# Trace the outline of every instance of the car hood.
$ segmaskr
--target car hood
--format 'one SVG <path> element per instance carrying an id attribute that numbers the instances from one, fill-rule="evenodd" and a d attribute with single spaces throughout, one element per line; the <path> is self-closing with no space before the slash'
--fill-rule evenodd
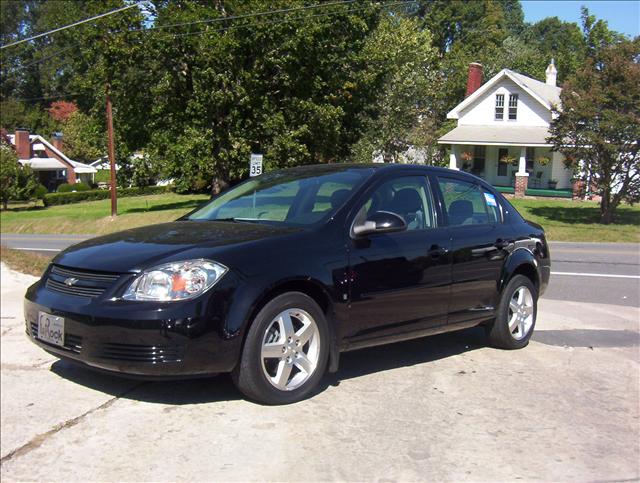
<path id="1" fill-rule="evenodd" d="M 300 231 L 299 228 L 285 227 L 243 222 L 209 221 L 178 221 L 133 229 L 91 239 L 72 246 L 63 251 L 54 259 L 53 263 L 80 269 L 121 273 L 138 271 L 157 263 L 161 263 L 193 257 L 214 256 L 228 247 L 285 235 Z"/>

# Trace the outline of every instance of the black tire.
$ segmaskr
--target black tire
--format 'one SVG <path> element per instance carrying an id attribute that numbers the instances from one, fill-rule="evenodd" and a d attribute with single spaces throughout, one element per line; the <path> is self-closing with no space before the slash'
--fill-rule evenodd
<path id="1" fill-rule="evenodd" d="M 521 275 L 515 275 L 508 283 L 502 293 L 494 322 L 488 328 L 488 335 L 491 345 L 499 348 L 512 350 L 525 347 L 528 343 L 534 331 L 537 317 L 537 306 L 538 294 L 535 286 L 528 277 Z M 519 338 L 521 334 L 514 335 L 509 328 L 509 307 L 511 300 L 514 295 L 522 286 L 528 289 L 532 297 L 533 307 L 533 321 L 523 337 Z"/>
<path id="2" fill-rule="evenodd" d="M 237 388 L 248 398 L 260 403 L 272 405 L 290 404 L 301 400 L 309 396 L 316 387 L 325 373 L 329 352 L 330 336 L 326 318 L 322 310 L 312 298 L 300 292 L 289 292 L 276 297 L 265 305 L 259 312 L 249 328 L 239 363 L 232 373 L 232 379 Z M 316 368 L 301 386 L 290 390 L 282 390 L 274 386 L 268 379 L 263 369 L 261 355 L 263 340 L 275 317 L 282 312 L 291 308 L 301 309 L 307 312 L 314 320 L 318 329 L 319 339 L 319 354 Z"/>

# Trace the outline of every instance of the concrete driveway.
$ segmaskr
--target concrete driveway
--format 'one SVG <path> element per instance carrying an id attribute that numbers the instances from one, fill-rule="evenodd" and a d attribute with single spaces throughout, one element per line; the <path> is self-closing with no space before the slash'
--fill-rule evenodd
<path id="1" fill-rule="evenodd" d="M 64 481 L 358 480 L 429 480 L 510 481 L 517 480 L 616 481 L 637 479 L 640 475 L 639 311 L 637 307 L 541 299 L 536 334 L 527 349 L 511 352 L 485 347 L 483 332 L 477 329 L 345 354 L 338 374 L 327 378 L 321 392 L 311 399 L 287 407 L 265 407 L 242 400 L 227 377 L 168 383 L 135 382 L 97 374 L 57 360 L 31 344 L 25 335 L 20 302 L 30 279 L 2 267 L 1 382 L 1 481 L 35 480 Z"/>

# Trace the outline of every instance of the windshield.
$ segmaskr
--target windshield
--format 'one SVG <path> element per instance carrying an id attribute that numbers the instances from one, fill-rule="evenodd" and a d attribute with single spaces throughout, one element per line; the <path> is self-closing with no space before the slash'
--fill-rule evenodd
<path id="1" fill-rule="evenodd" d="M 224 193 L 201 208 L 186 217 L 190 220 L 226 220 L 276 223 L 290 225 L 309 225 L 328 218 L 343 204 L 371 173 L 371 169 L 347 168 L 337 171 L 335 167 L 311 169 L 307 168 L 286 170 L 265 174 L 247 181 Z"/>

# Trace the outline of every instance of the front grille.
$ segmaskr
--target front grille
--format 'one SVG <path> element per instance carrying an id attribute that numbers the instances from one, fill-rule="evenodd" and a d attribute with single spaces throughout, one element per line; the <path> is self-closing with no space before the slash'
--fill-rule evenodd
<path id="1" fill-rule="evenodd" d="M 65 333 L 64 340 L 64 346 L 62 347 L 50 344 L 47 342 L 43 341 L 37 337 L 38 331 L 38 327 L 37 323 L 31 322 L 31 334 L 34 339 L 38 340 L 43 343 L 50 345 L 53 347 L 63 348 L 74 353 L 79 354 L 82 349 L 82 337 L 76 335 Z"/>
<path id="2" fill-rule="evenodd" d="M 121 360 L 137 362 L 157 363 L 172 362 L 181 362 L 183 355 L 182 348 L 175 346 L 153 346 L 115 343 L 106 343 L 101 345 L 97 355 L 101 358 L 106 359 Z"/>
<path id="3" fill-rule="evenodd" d="M 45 285 L 47 289 L 60 293 L 81 297 L 94 298 L 103 294 L 121 276 L 118 274 L 112 274 L 73 269 L 54 265 L 51 269 Z"/>

